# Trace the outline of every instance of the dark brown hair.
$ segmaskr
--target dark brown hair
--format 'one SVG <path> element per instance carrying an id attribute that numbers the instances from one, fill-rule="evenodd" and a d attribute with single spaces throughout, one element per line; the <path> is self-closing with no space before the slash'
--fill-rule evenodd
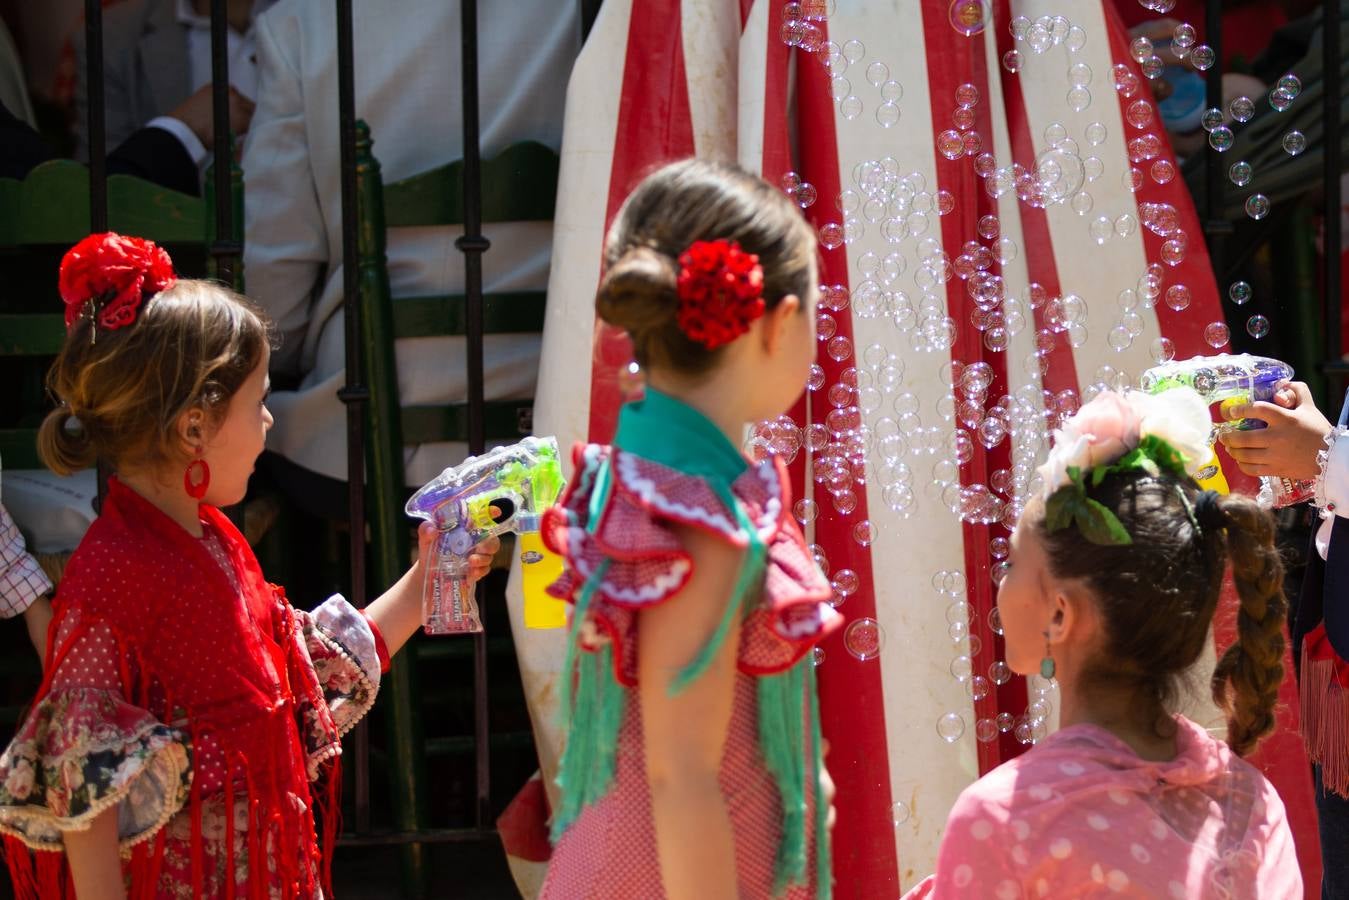
<path id="1" fill-rule="evenodd" d="M 45 464 L 60 475 L 91 466 L 100 459 L 117 464 L 158 465 L 181 456 L 174 427 L 181 414 L 196 406 L 205 410 L 209 425 L 219 425 L 233 396 L 262 359 L 270 341 L 268 320 L 246 298 L 214 282 L 181 279 L 146 301 L 131 325 L 115 330 L 95 326 L 88 316 L 77 319 L 48 375 L 48 389 L 61 406 L 46 416 L 38 436 L 39 453 Z"/>
<path id="2" fill-rule="evenodd" d="M 719 353 L 689 339 L 677 325 L 678 298 L 676 288 L 680 256 L 694 241 L 720 239 L 738 242 L 744 251 L 758 255 L 764 274 L 764 301 L 770 310 L 791 293 L 801 298 L 804 310 L 812 291 L 812 264 L 816 250 L 813 231 L 788 198 L 766 182 L 733 165 L 690 159 L 663 167 L 645 178 L 623 203 L 606 238 L 605 271 L 595 302 L 600 318 L 630 334 L 638 364 L 668 368 L 687 375 L 699 375 L 709 370 Z"/>
<path id="3" fill-rule="evenodd" d="M 1177 676 L 1198 660 L 1209 639 L 1209 632 L 1228 564 L 1240 599 L 1237 640 L 1220 658 L 1211 681 L 1212 697 L 1228 718 L 1228 743 L 1239 755 L 1248 752 L 1275 725 L 1274 712 L 1283 671 L 1285 600 L 1282 588 L 1283 566 L 1275 546 L 1273 517 L 1249 497 L 1201 493 L 1192 482 L 1137 472 L 1112 474 L 1087 493 L 1116 514 L 1133 539 L 1132 545 L 1104 546 L 1089 543 L 1074 526 L 1049 533 L 1041 520 L 1039 533 L 1047 551 L 1050 571 L 1058 578 L 1081 581 L 1089 588 L 1105 621 L 1104 653 L 1084 675 L 1088 683 L 1131 683 L 1137 694 L 1140 721 L 1159 722 L 1174 696 Z"/>

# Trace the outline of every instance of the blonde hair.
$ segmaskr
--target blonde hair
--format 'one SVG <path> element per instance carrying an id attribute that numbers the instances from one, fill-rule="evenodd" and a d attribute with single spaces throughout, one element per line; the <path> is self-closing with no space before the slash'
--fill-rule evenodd
<path id="1" fill-rule="evenodd" d="M 77 319 L 48 375 L 48 389 L 60 405 L 43 420 L 37 441 L 42 462 L 60 475 L 92 466 L 100 459 L 117 464 L 161 465 L 183 456 L 174 428 L 181 415 L 196 406 L 204 410 L 209 426 L 223 421 L 230 400 L 263 358 L 271 337 L 267 318 L 246 298 L 220 284 L 202 280 L 182 279 L 146 300 L 133 323 L 116 331 L 97 326 L 88 316 Z"/>

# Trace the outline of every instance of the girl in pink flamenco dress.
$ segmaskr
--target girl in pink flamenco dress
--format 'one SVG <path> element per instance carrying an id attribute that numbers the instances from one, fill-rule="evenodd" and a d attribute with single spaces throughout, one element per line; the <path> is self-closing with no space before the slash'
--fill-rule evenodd
<path id="1" fill-rule="evenodd" d="M 568 663 L 570 729 L 559 778 L 563 800 L 553 822 L 555 843 L 543 900 L 756 900 L 830 897 L 827 825 L 829 802 L 815 694 L 812 647 L 838 623 L 828 588 L 791 517 L 784 466 L 778 461 L 747 462 L 739 448 L 747 424 L 781 414 L 800 394 L 814 351 L 815 242 L 810 229 L 782 193 L 735 168 L 687 160 L 655 172 L 630 195 L 611 230 L 597 306 L 604 320 L 627 331 L 646 376 L 646 397 L 623 408 L 613 446 L 580 446 L 569 491 L 545 517 L 544 538 L 566 561 L 565 575 L 552 589 L 574 604 Z"/>
<path id="2" fill-rule="evenodd" d="M 1283 803 L 1259 770 L 1240 758 L 1274 727 L 1273 712 L 1283 671 L 1285 599 L 1272 517 L 1249 498 L 1199 490 L 1191 476 L 1208 458 L 1209 413 L 1199 396 L 1185 388 L 1158 395 L 1102 393 L 1063 426 L 1041 474 L 1045 491 L 1030 501 L 1012 539 L 1011 568 L 997 596 L 1011 668 L 1059 680 L 1062 729 L 1022 756 L 997 768 L 964 791 L 948 819 L 935 872 L 905 898 L 1174 898 L 1178 900 L 1281 900 L 1304 897 L 1300 871 Z M 1228 716 L 1226 743 L 1184 717 L 1167 712 L 1177 678 L 1198 660 L 1205 647 L 1225 574 L 1229 569 L 1240 599 L 1239 640 L 1222 655 L 1211 680 L 1214 699 Z"/>

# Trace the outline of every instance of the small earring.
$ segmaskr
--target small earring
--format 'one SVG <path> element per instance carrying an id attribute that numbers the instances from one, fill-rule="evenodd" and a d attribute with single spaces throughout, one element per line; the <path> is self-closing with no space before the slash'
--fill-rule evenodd
<path id="1" fill-rule="evenodd" d="M 210 482 L 210 469 L 206 461 L 199 456 L 190 462 L 187 466 L 184 473 L 184 489 L 189 496 L 199 501 L 203 499 L 207 492 Z M 196 452 L 200 454 L 201 450 L 199 448 Z"/>
<path id="2" fill-rule="evenodd" d="M 1047 680 L 1054 680 L 1056 672 L 1056 664 L 1053 658 L 1047 632 L 1046 635 L 1046 654 L 1042 660 L 1040 666 L 1040 676 Z"/>

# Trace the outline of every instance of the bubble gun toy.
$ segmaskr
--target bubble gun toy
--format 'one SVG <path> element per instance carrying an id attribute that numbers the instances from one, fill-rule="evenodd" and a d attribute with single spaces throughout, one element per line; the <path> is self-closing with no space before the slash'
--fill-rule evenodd
<path id="1" fill-rule="evenodd" d="M 1225 420 L 1214 426 L 1213 435 L 1232 430 L 1254 430 L 1267 427 L 1263 421 L 1249 418 L 1226 422 L 1226 413 L 1234 407 L 1257 401 L 1272 402 L 1277 389 L 1293 377 L 1292 367 L 1278 360 L 1246 354 L 1234 355 L 1225 354 L 1169 363 L 1152 368 L 1142 374 L 1140 385 L 1145 392 L 1155 394 L 1178 387 L 1191 387 L 1211 405 L 1218 404 Z M 1313 491 L 1313 483 L 1282 478 L 1262 477 L 1259 499 L 1264 504 L 1280 508 L 1309 498 Z M 1215 452 L 1207 463 L 1195 476 L 1201 487 L 1228 493 L 1228 485 Z"/>
<path id="2" fill-rule="evenodd" d="M 529 437 L 513 445 L 497 448 L 446 470 L 414 494 L 405 507 L 409 516 L 434 522 L 439 531 L 427 566 L 423 594 L 423 628 L 427 634 L 452 634 L 482 632 L 483 628 L 473 591 L 467 580 L 468 558 L 475 546 L 489 538 L 511 532 L 520 535 L 526 599 L 526 617 L 542 603 L 561 604 L 542 593 L 549 581 L 545 569 L 560 574 L 560 561 L 544 549 L 538 535 L 541 515 L 556 499 L 564 485 L 555 437 Z M 553 618 L 556 612 L 549 606 L 543 618 Z"/>

